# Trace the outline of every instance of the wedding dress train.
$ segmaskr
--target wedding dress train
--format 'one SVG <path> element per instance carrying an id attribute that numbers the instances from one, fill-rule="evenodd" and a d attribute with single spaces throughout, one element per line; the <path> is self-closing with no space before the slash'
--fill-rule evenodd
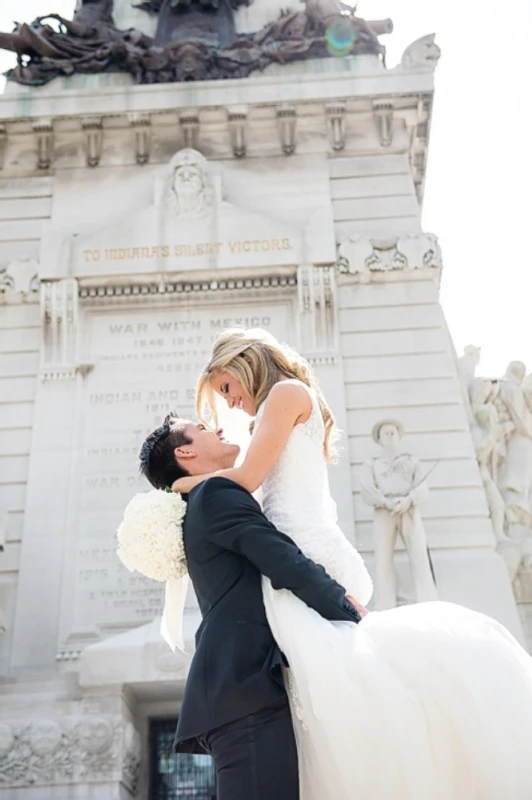
<path id="1" fill-rule="evenodd" d="M 481 614 L 444 601 L 424 603 L 368 614 L 360 624 L 326 621 L 287 590 L 274 591 L 268 579 L 263 579 L 264 600 L 272 632 L 291 665 L 286 675 L 299 753 L 302 800 L 532 800 L 532 659 L 502 625 Z M 284 450 L 262 487 L 263 510 L 268 518 L 363 605 L 370 601 L 372 581 L 360 556 L 338 528 L 323 455 L 324 427 L 316 398 L 310 389 L 313 411 L 307 423 L 296 426 Z"/>

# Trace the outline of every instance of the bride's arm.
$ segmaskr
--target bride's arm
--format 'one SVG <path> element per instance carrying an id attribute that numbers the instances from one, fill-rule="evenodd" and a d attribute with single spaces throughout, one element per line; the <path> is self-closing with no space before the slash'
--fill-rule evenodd
<path id="1" fill-rule="evenodd" d="M 265 402 L 263 415 L 254 433 L 244 461 L 239 467 L 222 470 L 208 475 L 185 477 L 173 483 L 172 490 L 185 494 L 205 479 L 214 475 L 232 480 L 251 492 L 257 490 L 279 457 L 295 425 L 307 420 L 312 410 L 312 403 L 308 392 L 301 386 L 279 381 L 271 390 Z"/>

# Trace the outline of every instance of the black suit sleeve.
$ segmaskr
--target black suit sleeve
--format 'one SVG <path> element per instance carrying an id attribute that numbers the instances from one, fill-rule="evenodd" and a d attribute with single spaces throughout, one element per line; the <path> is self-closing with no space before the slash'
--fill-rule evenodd
<path id="1" fill-rule="evenodd" d="M 360 615 L 345 596 L 345 589 L 329 577 L 324 568 L 307 559 L 290 538 L 276 529 L 266 518 L 257 503 L 247 491 L 234 482 L 221 478 L 212 478 L 202 486 L 201 511 L 205 535 L 215 544 L 247 558 L 264 575 L 270 579 L 275 589 L 288 589 L 325 619 L 360 622 Z"/>

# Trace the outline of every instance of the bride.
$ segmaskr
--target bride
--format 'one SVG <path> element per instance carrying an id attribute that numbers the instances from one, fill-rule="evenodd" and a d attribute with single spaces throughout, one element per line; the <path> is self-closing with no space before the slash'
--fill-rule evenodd
<path id="1" fill-rule="evenodd" d="M 298 749 L 302 800 L 513 800 L 530 800 L 532 793 L 530 747 L 532 740 L 532 659 L 502 625 L 478 613 L 450 603 L 430 602 L 367 614 L 358 626 L 328 622 L 286 590 L 277 591 L 263 578 L 264 601 L 272 633 L 291 666 L 286 675 Z M 277 528 L 290 536 L 307 557 L 320 564 L 363 607 L 371 597 L 372 582 L 360 556 L 339 530 L 328 482 L 327 463 L 334 455 L 335 426 L 331 412 L 304 359 L 265 332 L 233 330 L 222 333 L 198 382 L 197 401 L 200 419 L 207 407 L 216 419 L 217 396 L 256 419 L 248 454 L 240 467 L 216 473 L 237 482 L 253 493 L 261 486 L 264 513 Z M 186 493 L 207 476 L 177 480 L 172 489 Z"/>

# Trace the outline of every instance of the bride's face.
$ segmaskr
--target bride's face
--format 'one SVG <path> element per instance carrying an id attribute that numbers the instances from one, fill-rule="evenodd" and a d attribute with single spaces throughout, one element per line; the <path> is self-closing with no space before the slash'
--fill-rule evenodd
<path id="1" fill-rule="evenodd" d="M 255 416 L 256 412 L 255 400 L 247 393 L 240 381 L 228 372 L 222 372 L 214 374 L 211 380 L 211 385 L 216 393 L 225 399 L 230 409 L 237 408 L 243 411 L 250 416 Z"/>

